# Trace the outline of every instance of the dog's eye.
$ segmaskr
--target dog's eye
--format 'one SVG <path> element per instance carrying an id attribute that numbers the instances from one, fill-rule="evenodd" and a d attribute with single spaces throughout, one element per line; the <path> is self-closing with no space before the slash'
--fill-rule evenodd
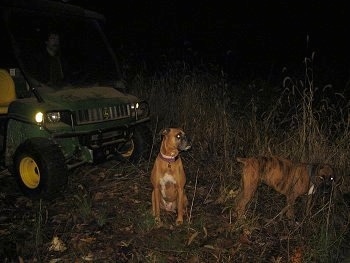
<path id="1" fill-rule="evenodd" d="M 179 134 L 177 134 L 176 138 L 180 140 L 181 139 L 181 135 Z"/>

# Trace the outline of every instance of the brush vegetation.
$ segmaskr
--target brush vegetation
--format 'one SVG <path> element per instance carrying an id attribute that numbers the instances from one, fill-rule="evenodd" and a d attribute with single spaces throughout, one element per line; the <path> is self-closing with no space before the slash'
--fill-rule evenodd
<path id="1" fill-rule="evenodd" d="M 0 230 L 1 244 L 0 258 L 5 262 L 77 262 L 261 262 L 343 262 L 349 256 L 350 134 L 349 100 L 344 94 L 334 92 L 331 85 L 316 86 L 311 57 L 304 60 L 304 73 L 298 76 L 282 75 L 279 85 L 274 85 L 260 78 L 235 84 L 218 66 L 193 67 L 183 63 L 168 63 L 161 72 L 149 74 L 141 68 L 136 74 L 128 75 L 130 92 L 149 101 L 152 113 L 150 127 L 153 132 L 153 147 L 148 159 L 136 166 L 115 160 L 97 167 L 88 166 L 77 169 L 70 178 L 69 188 L 63 198 L 50 202 L 46 201 L 34 202 L 13 193 L 16 188 L 12 181 L 3 184 L 1 199 L 2 213 Z M 296 204 L 297 226 L 288 226 L 287 219 L 278 217 L 280 211 L 285 205 L 285 200 L 277 193 L 262 184 L 248 207 L 246 219 L 236 222 L 233 209 L 239 185 L 241 167 L 236 161 L 236 156 L 252 156 L 256 155 L 277 155 L 301 162 L 325 162 L 335 167 L 337 177 L 331 194 L 315 196 L 311 216 L 304 216 L 304 201 L 302 197 Z M 155 226 L 151 213 L 151 186 L 149 178 L 153 162 L 159 150 L 160 140 L 159 132 L 163 127 L 183 127 L 193 144 L 191 151 L 182 153 L 187 179 L 186 190 L 189 201 L 188 213 L 182 226 L 174 227 L 175 215 L 170 213 L 162 213 L 163 226 Z"/>
<path id="2" fill-rule="evenodd" d="M 212 67 L 191 69 L 184 64 L 169 65 L 167 73 L 146 78 L 141 75 L 137 76 L 132 83 L 132 91 L 149 100 L 152 110 L 152 128 L 156 131 L 163 127 L 180 126 L 193 138 L 193 146 L 191 152 L 186 155 L 187 175 L 192 183 L 203 185 L 206 190 L 207 197 L 221 208 L 221 216 L 227 218 L 226 234 L 232 237 L 232 242 L 246 243 L 244 249 L 239 245 L 233 245 L 236 251 L 230 256 L 219 255 L 216 260 L 200 257 L 199 262 L 261 262 L 341 262 L 345 243 L 349 241 L 349 204 L 348 200 L 350 176 L 350 132 L 349 99 L 342 93 L 334 91 L 332 85 L 316 86 L 314 78 L 313 55 L 304 59 L 304 74 L 297 76 L 283 75 L 280 85 L 272 86 L 266 81 L 260 79 L 234 85 L 219 68 Z M 317 195 L 314 199 L 313 215 L 306 218 L 302 212 L 305 204 L 299 204 L 298 228 L 289 228 L 277 217 L 280 210 L 285 204 L 285 199 L 272 190 L 262 186 L 248 210 L 246 222 L 235 222 L 232 210 L 239 185 L 240 173 L 240 166 L 235 160 L 237 156 L 255 156 L 257 155 L 278 155 L 298 162 L 317 163 L 329 163 L 335 168 L 337 177 L 332 194 L 327 196 Z M 272 229 L 265 222 L 272 218 L 276 219 Z M 265 236 L 264 244 L 259 244 L 261 236 Z M 195 218 L 188 222 L 194 224 Z"/>

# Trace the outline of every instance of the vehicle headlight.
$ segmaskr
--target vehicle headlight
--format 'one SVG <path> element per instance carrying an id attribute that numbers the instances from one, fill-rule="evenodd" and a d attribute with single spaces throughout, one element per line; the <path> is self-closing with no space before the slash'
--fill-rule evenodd
<path id="1" fill-rule="evenodd" d="M 41 112 L 37 112 L 35 115 L 35 120 L 38 124 L 47 123 L 57 123 L 61 121 L 61 113 L 59 112 L 49 112 L 45 113 L 45 114 Z"/>
<path id="2" fill-rule="evenodd" d="M 136 116 L 138 119 L 141 119 L 149 116 L 150 111 L 149 110 L 149 106 L 147 102 L 143 101 L 144 102 L 139 102 L 135 104 L 135 108 Z"/>
<path id="3" fill-rule="evenodd" d="M 48 122 L 53 123 L 55 123 L 60 122 L 61 118 L 61 116 L 60 112 L 48 112 L 46 115 L 46 117 L 48 121 Z"/>
<path id="4" fill-rule="evenodd" d="M 35 121 L 38 123 L 42 123 L 43 121 L 43 116 L 44 116 L 42 112 L 39 112 L 35 114 Z"/>

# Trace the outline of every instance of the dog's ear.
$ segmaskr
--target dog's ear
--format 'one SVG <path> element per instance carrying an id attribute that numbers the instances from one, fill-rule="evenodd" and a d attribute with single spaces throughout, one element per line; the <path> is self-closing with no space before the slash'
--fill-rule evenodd
<path id="1" fill-rule="evenodd" d="M 170 128 L 165 128 L 160 131 L 160 136 L 162 136 L 166 135 L 170 132 Z"/>

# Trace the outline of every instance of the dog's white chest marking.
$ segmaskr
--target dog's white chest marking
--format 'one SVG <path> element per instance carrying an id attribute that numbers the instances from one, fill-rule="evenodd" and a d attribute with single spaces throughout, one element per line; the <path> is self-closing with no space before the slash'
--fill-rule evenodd
<path id="1" fill-rule="evenodd" d="M 308 195 L 311 195 L 315 193 L 315 188 L 314 184 L 311 184 L 310 189 L 309 187 Z"/>
<path id="2" fill-rule="evenodd" d="M 161 193 L 163 197 L 162 200 L 164 207 L 166 211 L 170 211 L 174 212 L 175 210 L 175 206 L 174 202 L 170 202 L 166 201 L 167 197 L 166 192 L 167 183 L 168 185 L 170 183 L 175 185 L 176 183 L 175 179 L 174 178 L 171 174 L 166 173 L 160 180 L 161 189 Z"/>
<path id="3" fill-rule="evenodd" d="M 175 185 L 176 183 L 175 179 L 174 178 L 171 174 L 165 173 L 165 175 L 160 179 L 161 191 L 163 198 L 166 198 L 166 185 L 167 183 L 171 183 Z"/>

